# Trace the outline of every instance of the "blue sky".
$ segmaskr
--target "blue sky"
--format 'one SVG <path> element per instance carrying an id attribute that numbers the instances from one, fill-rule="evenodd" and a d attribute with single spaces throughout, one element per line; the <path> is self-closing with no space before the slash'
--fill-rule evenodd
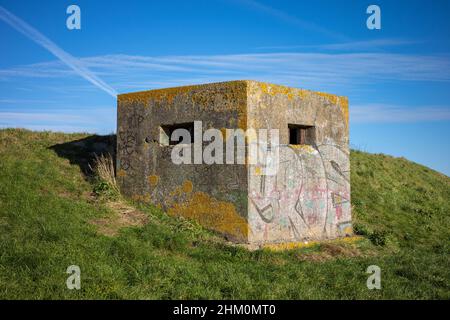
<path id="1" fill-rule="evenodd" d="M 0 6 L 37 30 L 39 35 L 29 30 L 19 32 L 23 25 L 0 9 L 0 33 L 2 44 L 0 55 L 0 127 L 24 127 L 37 130 L 84 131 L 104 134 L 115 132 L 116 102 L 110 91 L 120 93 L 172 86 L 239 79 L 252 79 L 349 96 L 350 105 L 351 145 L 362 150 L 402 156 L 450 175 L 450 71 L 450 1 L 379 1 L 341 0 L 305 1 L 269 0 L 109 1 L 96 0 L 12 1 L 0 0 Z M 366 26 L 366 7 L 375 3 L 381 7 L 382 30 L 369 30 Z M 68 30 L 66 26 L 66 7 L 76 3 L 81 9 L 81 30 Z M 61 61 L 61 57 L 76 65 L 76 72 Z M 51 41 L 41 40 L 39 33 Z"/>

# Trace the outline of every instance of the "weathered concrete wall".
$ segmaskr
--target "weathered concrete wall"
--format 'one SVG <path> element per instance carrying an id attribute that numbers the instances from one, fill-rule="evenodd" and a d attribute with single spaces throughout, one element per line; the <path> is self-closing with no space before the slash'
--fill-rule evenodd
<path id="1" fill-rule="evenodd" d="M 350 182 L 350 170 L 348 140 L 348 98 L 304 90 L 249 81 L 248 90 L 248 126 L 255 128 L 276 128 L 280 130 L 280 146 L 279 150 L 280 164 L 277 174 L 273 176 L 261 175 L 261 167 L 254 165 L 249 166 L 248 175 L 249 212 L 248 217 L 249 229 L 249 241 L 253 243 L 264 242 L 286 242 L 339 237 L 351 233 Z M 311 145 L 289 145 L 288 134 L 288 124 L 306 125 L 315 126 L 315 143 Z"/>
<path id="2" fill-rule="evenodd" d="M 171 215 L 180 215 L 195 219 L 208 228 L 215 230 L 238 242 L 281 242 L 328 238 L 351 233 L 348 133 L 348 104 L 346 98 L 325 94 L 250 81 L 229 82 L 156 90 L 120 95 L 118 99 L 117 164 L 117 176 L 122 192 L 134 198 L 160 206 Z M 281 166 L 276 176 L 262 176 L 260 168 L 254 165 L 208 165 L 204 164 L 178 165 L 173 164 L 170 157 L 173 146 L 163 146 L 159 144 L 160 125 L 199 121 L 203 121 L 203 130 L 210 128 L 224 129 L 275 128 L 280 130 L 280 145 Z M 311 146 L 292 146 L 288 144 L 288 124 L 312 125 L 316 127 L 316 143 Z"/>
<path id="3" fill-rule="evenodd" d="M 202 120 L 204 131 L 209 128 L 237 128 L 246 126 L 246 81 L 230 82 L 156 90 L 120 95 L 118 99 L 118 126 L 117 175 L 122 192 L 127 195 L 159 206 L 172 215 L 180 215 L 195 219 L 205 226 L 226 235 L 233 240 L 245 242 L 248 236 L 247 215 L 247 172 L 244 165 L 205 165 L 201 164 L 177 165 L 171 161 L 172 146 L 163 146 L 159 144 L 160 126 Z"/>

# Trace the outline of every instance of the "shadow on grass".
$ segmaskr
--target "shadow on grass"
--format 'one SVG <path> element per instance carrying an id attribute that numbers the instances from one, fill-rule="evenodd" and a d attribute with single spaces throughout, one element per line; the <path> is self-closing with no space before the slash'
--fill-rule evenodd
<path id="1" fill-rule="evenodd" d="M 59 157 L 67 158 L 71 164 L 75 164 L 79 166 L 86 178 L 92 177 L 92 171 L 89 166 L 90 163 L 92 165 L 95 158 L 103 154 L 111 154 L 111 155 L 115 163 L 116 135 L 98 136 L 100 135 L 94 135 L 81 139 L 54 145 L 49 148 L 55 151 Z"/>

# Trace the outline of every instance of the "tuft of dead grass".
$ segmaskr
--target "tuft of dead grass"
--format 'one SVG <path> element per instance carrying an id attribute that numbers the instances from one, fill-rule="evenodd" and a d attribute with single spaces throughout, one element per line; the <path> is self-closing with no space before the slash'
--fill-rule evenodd
<path id="1" fill-rule="evenodd" d="M 115 176 L 115 172 L 114 163 L 113 159 L 110 153 L 106 153 L 99 156 L 95 155 L 94 163 L 92 167 L 89 163 L 89 167 L 99 179 L 105 182 L 118 194 L 120 193 Z"/>

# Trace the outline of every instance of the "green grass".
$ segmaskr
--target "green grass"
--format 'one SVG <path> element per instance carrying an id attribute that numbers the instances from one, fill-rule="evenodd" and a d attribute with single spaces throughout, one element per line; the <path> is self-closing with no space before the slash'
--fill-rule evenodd
<path id="1" fill-rule="evenodd" d="M 88 176 L 87 164 L 92 158 L 92 150 L 112 141 L 111 137 L 92 137 L 82 134 L 38 133 L 24 130 L 0 129 L 0 298 L 9 299 L 292 299 L 450 299 L 449 247 L 450 239 L 450 179 L 430 169 L 399 158 L 353 151 L 351 157 L 352 200 L 355 230 L 364 237 L 356 243 L 333 242 L 311 247 L 280 252 L 264 250 L 250 251 L 229 245 L 216 236 L 192 222 L 173 218 L 154 208 L 140 204 L 134 204 L 148 216 L 148 223 L 142 226 L 122 228 L 117 236 L 102 236 L 90 221 L 111 215 L 107 197 L 91 195 L 98 181 Z M 373 263 L 381 268 L 382 290 L 367 290 L 365 269 Z M 81 290 L 66 289 L 67 267 L 73 264 L 81 267 Z M 72 141 L 85 139 L 84 146 Z"/>

